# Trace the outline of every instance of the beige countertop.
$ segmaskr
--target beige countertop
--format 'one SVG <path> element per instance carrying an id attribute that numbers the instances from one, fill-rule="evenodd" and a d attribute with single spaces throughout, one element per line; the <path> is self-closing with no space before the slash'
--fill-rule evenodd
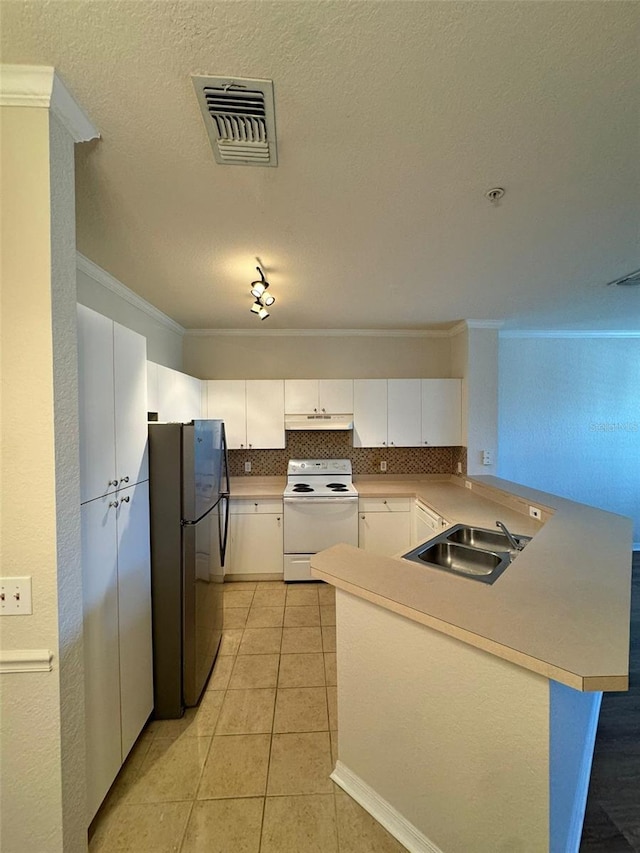
<path id="1" fill-rule="evenodd" d="M 249 499 L 257 499 L 282 498 L 283 493 L 286 483 L 286 476 L 272 476 L 254 477 L 248 476 L 246 477 L 234 477 L 230 478 L 230 493 L 232 498 Z"/>
<path id="2" fill-rule="evenodd" d="M 397 558 L 382 557 L 347 545 L 338 545 L 311 558 L 313 576 L 448 635 L 579 690 L 628 690 L 629 632 L 632 520 L 493 477 L 466 478 L 473 484 L 470 491 L 459 478 L 406 477 L 396 478 L 384 476 L 354 477 L 360 496 L 417 496 L 452 523 L 463 522 L 493 528 L 498 517 L 517 533 L 534 534 L 534 538 L 493 585 L 488 585 Z M 529 503 L 543 509 L 543 525 L 527 516 Z"/>

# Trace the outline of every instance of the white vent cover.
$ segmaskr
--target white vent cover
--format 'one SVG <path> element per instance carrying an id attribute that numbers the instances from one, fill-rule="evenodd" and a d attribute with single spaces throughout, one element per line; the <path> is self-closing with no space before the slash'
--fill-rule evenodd
<path id="1" fill-rule="evenodd" d="M 273 81 L 232 78 L 191 76 L 194 85 L 216 161 L 221 164 L 277 166 Z"/>

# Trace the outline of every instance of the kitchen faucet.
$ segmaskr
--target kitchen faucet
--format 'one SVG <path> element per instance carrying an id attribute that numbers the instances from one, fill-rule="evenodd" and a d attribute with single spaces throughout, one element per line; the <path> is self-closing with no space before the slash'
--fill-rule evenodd
<path id="1" fill-rule="evenodd" d="M 510 532 L 504 523 L 498 520 L 496 522 L 496 527 L 500 528 L 508 540 L 511 547 L 515 550 L 520 551 L 524 549 L 524 544 L 520 543 L 515 538 Z"/>

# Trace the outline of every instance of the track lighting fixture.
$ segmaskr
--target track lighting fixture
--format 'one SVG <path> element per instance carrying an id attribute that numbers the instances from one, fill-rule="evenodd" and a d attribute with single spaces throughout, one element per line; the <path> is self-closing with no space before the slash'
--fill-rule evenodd
<path id="1" fill-rule="evenodd" d="M 250 309 L 252 313 L 257 314 L 260 319 L 263 320 L 270 316 L 269 311 L 266 309 L 275 303 L 275 297 L 266 293 L 270 283 L 266 280 L 262 270 L 259 266 L 256 268 L 260 276 L 259 280 L 251 282 L 250 293 L 255 300 Z"/>

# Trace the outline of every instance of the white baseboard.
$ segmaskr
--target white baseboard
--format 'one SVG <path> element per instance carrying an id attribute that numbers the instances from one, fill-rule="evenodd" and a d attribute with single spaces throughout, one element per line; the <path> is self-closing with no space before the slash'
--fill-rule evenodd
<path id="1" fill-rule="evenodd" d="M 411 853 L 444 853 L 440 849 L 366 783 L 339 760 L 331 776 L 332 780 L 337 784 L 358 803 L 379 823 Z"/>

